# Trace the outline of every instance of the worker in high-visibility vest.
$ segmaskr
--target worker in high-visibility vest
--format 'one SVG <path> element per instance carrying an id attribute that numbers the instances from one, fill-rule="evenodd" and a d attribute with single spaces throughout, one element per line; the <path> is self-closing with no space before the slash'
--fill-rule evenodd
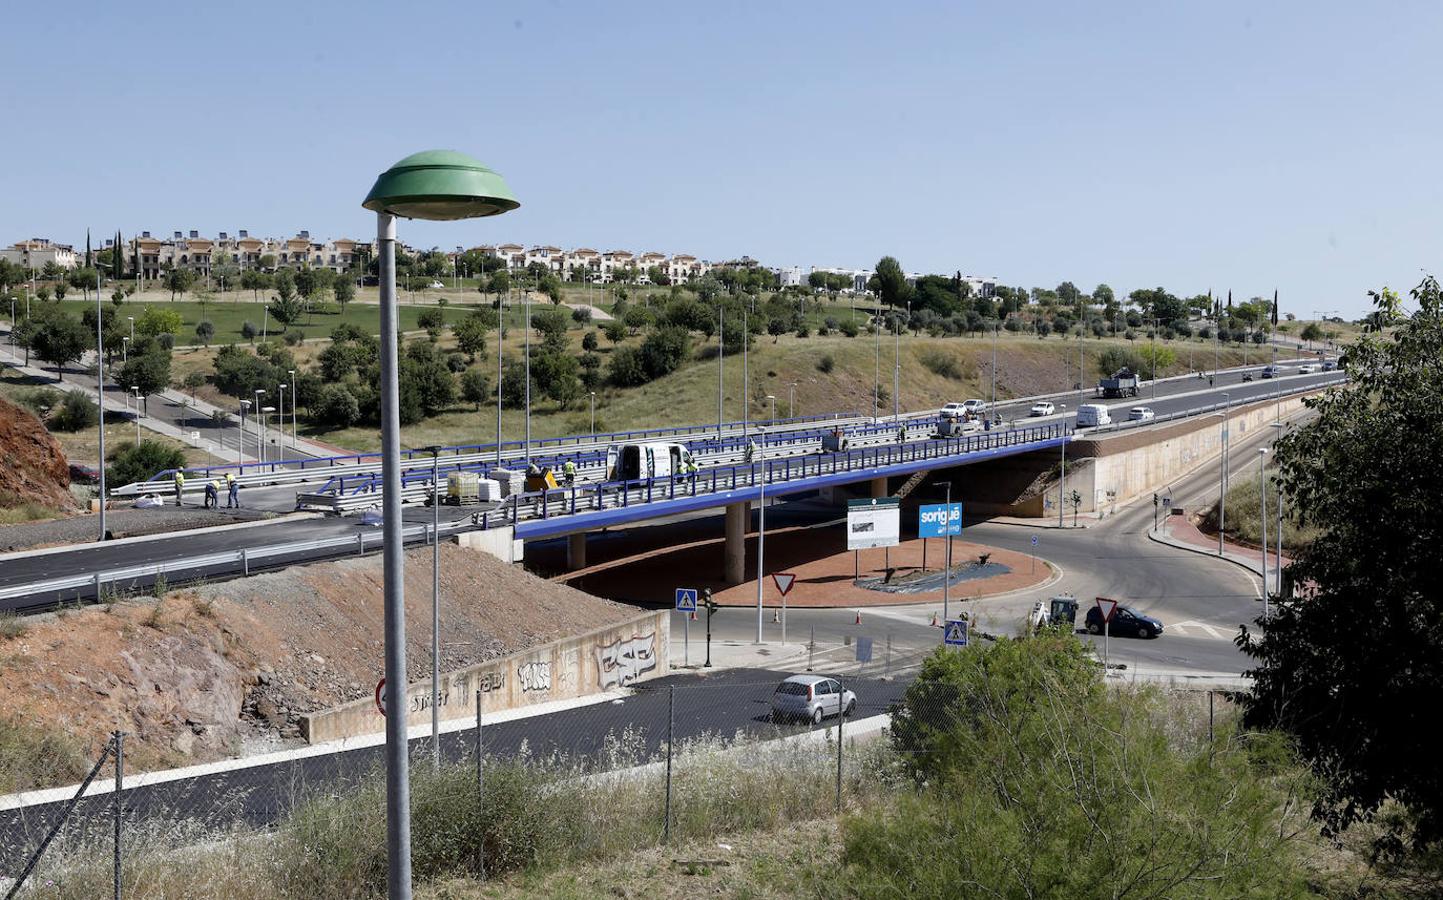
<path id="1" fill-rule="evenodd" d="M 175 505 L 178 507 L 182 506 L 182 495 L 184 483 L 184 476 L 182 472 L 178 470 L 173 473 L 173 480 L 175 495 Z"/>
<path id="2" fill-rule="evenodd" d="M 205 484 L 204 503 L 205 508 L 209 509 L 218 506 L 218 499 L 220 483 L 218 479 L 212 479 Z"/>
<path id="3" fill-rule="evenodd" d="M 238 490 L 239 486 L 234 473 L 228 471 L 225 475 L 228 492 L 227 508 L 239 508 Z"/>
<path id="4" fill-rule="evenodd" d="M 576 472 L 576 467 L 575 462 L 571 459 L 567 459 L 564 463 L 562 468 L 563 472 L 564 482 L 567 486 L 574 484 Z"/>

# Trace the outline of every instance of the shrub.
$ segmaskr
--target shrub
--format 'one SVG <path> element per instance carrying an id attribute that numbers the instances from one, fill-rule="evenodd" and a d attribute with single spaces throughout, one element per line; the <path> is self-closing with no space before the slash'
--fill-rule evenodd
<path id="1" fill-rule="evenodd" d="M 304 339 L 304 332 L 299 329 L 289 329 L 284 333 L 283 338 L 284 343 L 288 346 L 296 346 L 302 343 Z"/>
<path id="2" fill-rule="evenodd" d="M 598 349 L 599 343 L 596 331 L 590 330 L 583 335 L 582 342 L 582 350 L 589 352 L 593 352 Z"/>
<path id="3" fill-rule="evenodd" d="M 175 341 L 175 335 L 168 332 L 164 332 L 155 337 L 156 344 L 162 349 L 168 351 L 173 349 Z"/>
<path id="4" fill-rule="evenodd" d="M 459 374 L 467 370 L 467 363 L 465 354 L 461 353 L 452 353 L 447 355 L 446 360 L 447 369 L 454 374 Z"/>
<path id="5" fill-rule="evenodd" d="M 640 348 L 642 362 L 647 376 L 651 379 L 658 379 L 676 370 L 685 358 L 689 349 L 689 338 L 687 330 L 680 326 L 666 326 L 658 328 L 646 337 Z"/>
<path id="6" fill-rule="evenodd" d="M 473 368 L 465 371 L 462 375 L 460 381 L 462 398 L 468 402 L 473 403 L 477 409 L 492 395 L 487 375 L 479 369 Z"/>
<path id="7" fill-rule="evenodd" d="M 586 307 L 578 307 L 571 310 L 571 317 L 574 322 L 584 325 L 590 323 L 592 319 L 592 312 L 590 308 Z"/>
<path id="8" fill-rule="evenodd" d="M 926 369 L 939 376 L 954 380 L 962 380 L 964 375 L 956 359 L 948 353 L 938 350 L 932 350 L 919 354 L 920 361 Z"/>
<path id="9" fill-rule="evenodd" d="M 859 332 L 859 328 L 853 319 L 849 318 L 842 321 L 838 327 L 841 332 L 846 336 L 850 338 L 854 338 L 858 336 Z"/>
<path id="10" fill-rule="evenodd" d="M 64 432 L 76 432 L 96 425 L 98 420 L 97 409 L 95 405 L 86 394 L 79 392 L 69 392 L 52 412 L 47 424 L 52 429 Z"/>
<path id="11" fill-rule="evenodd" d="M 816 364 L 818 370 L 824 374 L 828 374 L 832 372 L 835 366 L 835 362 L 834 357 L 830 354 L 823 354 Z"/>
<path id="12" fill-rule="evenodd" d="M 648 381 L 645 364 L 639 347 L 617 348 L 613 353 L 608 368 L 608 377 L 612 384 L 621 387 L 638 386 Z"/>
<path id="13" fill-rule="evenodd" d="M 108 454 L 110 463 L 107 469 L 107 484 L 113 488 L 143 481 L 164 470 L 184 468 L 186 464 L 184 454 L 179 448 L 151 440 L 144 440 L 138 444 L 128 444 Z"/>
<path id="14" fill-rule="evenodd" d="M 254 343 L 254 340 L 259 333 L 259 330 L 255 324 L 249 321 L 243 321 L 240 331 L 243 338 Z"/>
<path id="15" fill-rule="evenodd" d="M 358 400 L 343 384 L 326 384 L 321 390 L 312 412 L 319 423 L 335 427 L 348 427 L 360 420 L 360 406 Z"/>
<path id="16" fill-rule="evenodd" d="M 195 327 L 195 333 L 197 338 L 201 341 L 204 346 L 208 346 L 215 333 L 214 325 L 208 321 L 201 321 Z"/>

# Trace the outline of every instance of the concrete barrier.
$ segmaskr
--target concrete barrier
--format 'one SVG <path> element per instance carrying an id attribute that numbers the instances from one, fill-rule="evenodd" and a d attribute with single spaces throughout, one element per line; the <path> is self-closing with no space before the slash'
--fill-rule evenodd
<path id="1" fill-rule="evenodd" d="M 441 720 L 475 717 L 476 693 L 481 691 L 483 714 L 545 702 L 580 697 L 658 677 L 669 673 L 670 609 L 647 613 L 602 629 L 525 650 L 443 675 L 438 699 Z M 302 734 L 311 744 L 382 731 L 386 723 L 371 697 L 302 717 Z M 405 712 L 409 726 L 430 722 L 430 680 L 408 685 Z"/>
<path id="2" fill-rule="evenodd" d="M 464 548 L 488 554 L 507 563 L 518 563 L 524 559 L 524 542 L 514 537 L 514 527 L 509 525 L 482 530 L 463 532 L 457 536 L 457 543 Z"/>

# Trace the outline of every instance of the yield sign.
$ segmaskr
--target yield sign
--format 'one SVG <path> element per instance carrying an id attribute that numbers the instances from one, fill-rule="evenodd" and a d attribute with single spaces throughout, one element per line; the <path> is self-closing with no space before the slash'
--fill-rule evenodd
<path id="1" fill-rule="evenodd" d="M 779 593 L 784 596 L 789 592 L 795 581 L 796 577 L 794 573 L 773 573 L 771 576 Z"/>
<path id="2" fill-rule="evenodd" d="M 1118 601 L 1106 598 L 1098 597 L 1095 602 L 1102 614 L 1104 622 L 1109 622 L 1113 616 L 1118 605 Z"/>

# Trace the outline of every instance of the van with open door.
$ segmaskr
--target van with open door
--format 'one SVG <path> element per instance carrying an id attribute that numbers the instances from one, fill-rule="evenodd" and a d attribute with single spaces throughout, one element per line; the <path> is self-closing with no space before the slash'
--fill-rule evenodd
<path id="1" fill-rule="evenodd" d="M 685 474 L 694 458 L 690 450 L 680 443 L 627 443 L 610 445 L 607 452 L 607 464 L 608 480 L 639 480 L 651 478 L 663 478 L 673 475 Z"/>

